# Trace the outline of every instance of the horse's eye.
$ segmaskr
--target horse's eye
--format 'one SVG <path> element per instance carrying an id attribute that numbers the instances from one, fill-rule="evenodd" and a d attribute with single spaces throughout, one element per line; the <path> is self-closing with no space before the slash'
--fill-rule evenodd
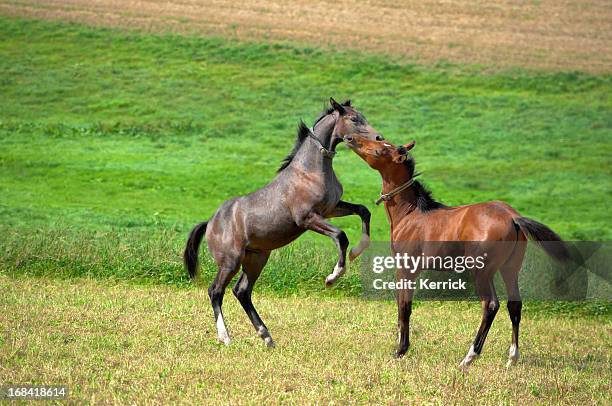
<path id="1" fill-rule="evenodd" d="M 378 135 L 374 138 L 378 141 L 381 141 L 385 139 L 381 136 L 379 135 Z"/>

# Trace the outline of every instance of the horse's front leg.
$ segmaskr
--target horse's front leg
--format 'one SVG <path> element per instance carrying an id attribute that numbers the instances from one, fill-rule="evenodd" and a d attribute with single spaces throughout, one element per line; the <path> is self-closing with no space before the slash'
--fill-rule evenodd
<path id="1" fill-rule="evenodd" d="M 324 217 L 314 212 L 310 212 L 303 219 L 298 222 L 298 225 L 304 228 L 329 237 L 334 240 L 338 248 L 339 256 L 338 261 L 332 273 L 327 276 L 325 280 L 325 283 L 328 287 L 334 284 L 338 278 L 344 274 L 346 270 L 346 253 L 349 241 L 344 231 L 326 221 Z"/>
<path id="2" fill-rule="evenodd" d="M 370 244 L 370 222 L 371 214 L 369 210 L 363 205 L 346 202 L 341 200 L 334 209 L 328 216 L 328 218 L 337 217 L 341 217 L 349 215 L 358 215 L 362 221 L 362 234 L 358 246 L 352 248 L 349 253 L 349 258 L 351 261 L 358 257 Z"/>

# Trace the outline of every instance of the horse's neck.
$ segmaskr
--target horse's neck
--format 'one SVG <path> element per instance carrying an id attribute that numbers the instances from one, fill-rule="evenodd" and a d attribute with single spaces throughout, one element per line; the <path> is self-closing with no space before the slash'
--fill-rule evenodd
<path id="1" fill-rule="evenodd" d="M 391 228 L 391 235 L 393 236 L 395 226 L 403 219 L 414 217 L 418 211 L 416 201 L 416 195 L 413 188 L 409 187 L 384 202 L 385 209 Z M 388 193 L 404 184 L 410 180 L 410 175 L 407 170 L 398 170 L 391 172 L 381 173 L 383 181 L 382 189 L 382 193 Z"/>
<path id="2" fill-rule="evenodd" d="M 326 174 L 333 174 L 332 159 L 323 155 L 321 151 L 321 145 L 329 150 L 331 138 L 335 121 L 330 122 L 329 118 L 325 118 L 317 125 L 313 135 L 322 144 L 320 145 L 310 137 L 304 140 L 303 144 L 297 153 L 292 163 L 293 164 L 300 167 L 304 170 L 310 172 L 322 172 Z"/>

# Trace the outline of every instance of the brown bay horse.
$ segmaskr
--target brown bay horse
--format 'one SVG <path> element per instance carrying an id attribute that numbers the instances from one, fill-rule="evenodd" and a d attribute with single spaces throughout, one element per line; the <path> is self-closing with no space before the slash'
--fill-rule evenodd
<path id="1" fill-rule="evenodd" d="M 386 141 L 377 141 L 360 137 L 346 136 L 344 142 L 372 168 L 380 172 L 382 179 L 382 192 L 377 204 L 383 202 L 390 223 L 392 248 L 394 254 L 421 244 L 417 256 L 426 242 L 465 242 L 466 252 L 459 254 L 477 257 L 485 249 L 496 251 L 489 255 L 485 268 L 474 273 L 474 281 L 477 293 L 481 301 L 483 316 L 474 340 L 460 367 L 465 371 L 481 352 L 488 332 L 499 308 L 499 303 L 493 282 L 494 274 L 499 270 L 507 290 L 508 298 L 507 308 L 512 324 L 512 338 L 507 366 L 515 364 L 519 359 L 518 342 L 522 303 L 517 279 L 524 259 L 527 238 L 534 240 L 552 257 L 562 263 L 572 259 L 569 249 L 550 228 L 529 218 L 523 217 L 507 203 L 496 201 L 453 207 L 448 207 L 433 200 L 429 191 L 415 180 L 415 162 L 408 153 L 415 145 L 414 141 L 398 148 Z M 402 289 L 397 292 L 399 341 L 396 357 L 404 356 L 409 346 L 409 325 L 414 289 Z M 439 255 L 459 255 L 451 247 L 457 247 L 451 243 L 439 243 L 436 248 Z M 414 280 L 422 269 L 414 271 L 397 269 L 397 280 Z"/>
<path id="2" fill-rule="evenodd" d="M 325 219 L 357 214 L 362 220 L 362 238 L 358 246 L 351 250 L 350 259 L 356 258 L 368 245 L 370 213 L 365 206 L 342 201 L 343 189 L 333 170 L 332 163 L 336 146 L 347 136 L 360 136 L 370 139 L 383 139 L 376 130 L 370 126 L 362 114 L 351 106 L 350 101 L 340 104 L 330 98 L 331 107 L 323 112 L 310 130 L 301 122 L 295 147 L 283 162 L 276 177 L 266 186 L 249 194 L 225 201 L 210 219 L 195 226 L 189 235 L 184 254 L 185 265 L 192 279 L 196 276 L 198 265 L 198 251 L 202 238 L 206 238 L 208 248 L 218 267 L 218 272 L 208 291 L 216 323 L 218 340 L 227 345 L 231 342 L 222 314 L 222 302 L 226 287 L 242 266 L 242 273 L 234 286 L 233 291 L 252 323 L 257 333 L 269 347 L 275 346 L 271 335 L 252 304 L 251 295 L 255 283 L 268 260 L 271 251 L 289 244 L 308 230 L 330 237 L 338 247 L 338 259 L 334 269 L 325 280 L 327 286 L 331 285 L 346 271 L 346 253 L 349 242 L 345 232 L 330 223 Z"/>

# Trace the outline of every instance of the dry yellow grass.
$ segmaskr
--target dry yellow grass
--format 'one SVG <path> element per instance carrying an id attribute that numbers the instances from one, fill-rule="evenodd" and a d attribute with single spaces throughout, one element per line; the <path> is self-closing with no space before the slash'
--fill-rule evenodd
<path id="1" fill-rule="evenodd" d="M 508 370 L 504 367 L 511 326 L 505 311 L 501 311 L 490 333 L 483 356 L 465 377 L 457 368 L 480 319 L 478 303 L 420 303 L 413 313 L 413 346 L 403 360 L 391 359 L 395 336 L 395 304 L 388 302 L 370 302 L 358 299 L 289 298 L 255 295 L 255 302 L 277 342 L 277 349 L 266 350 L 231 293 L 226 298 L 224 308 L 234 342 L 227 348 L 215 342 L 214 325 L 204 289 L 186 289 L 73 279 L 69 281 L 0 277 L 0 383 L 68 384 L 73 403 L 157 404 L 186 403 L 197 404 L 314 403 L 348 403 L 405 404 L 409 403 L 542 404 L 559 403 L 574 404 L 607 403 L 609 395 L 612 328 L 608 322 L 576 316 L 535 315 L 526 310 L 522 327 L 522 362 Z"/>
<path id="2" fill-rule="evenodd" d="M 596 73 L 610 72 L 612 67 L 612 3 L 606 0 L 595 0 L 584 2 L 562 0 L 504 1 L 492 3 L 484 0 L 436 1 L 343 0 L 334 2 L 318 1 L 245 0 L 238 2 L 223 0 L 204 1 L 192 0 L 24 0 L 0 0 L 0 14 L 82 22 L 94 25 L 196 34 L 228 36 L 243 40 L 288 40 L 305 44 L 388 53 L 420 62 L 430 63 L 442 60 L 504 68 L 515 66 L 556 70 L 579 70 Z"/>

